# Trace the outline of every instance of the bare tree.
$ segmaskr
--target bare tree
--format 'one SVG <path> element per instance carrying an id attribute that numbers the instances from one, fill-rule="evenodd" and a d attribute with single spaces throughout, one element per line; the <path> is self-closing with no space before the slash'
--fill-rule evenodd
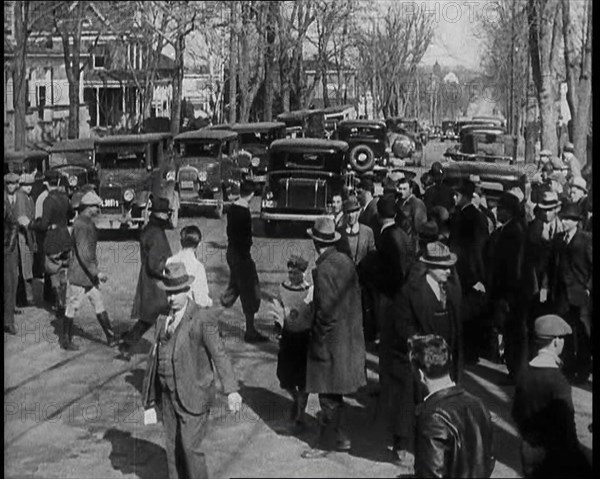
<path id="1" fill-rule="evenodd" d="M 592 50 L 592 4 L 590 0 L 586 1 L 581 31 L 579 49 L 576 43 L 575 23 L 571 21 L 571 0 L 562 0 L 562 19 L 565 69 L 567 84 L 567 100 L 571 114 L 573 125 L 573 135 L 571 139 L 574 144 L 576 157 L 585 163 L 587 156 L 587 142 L 590 114 L 592 64 L 591 60 Z"/>
<path id="2" fill-rule="evenodd" d="M 237 87 L 238 65 L 238 53 L 239 39 L 238 37 L 240 28 L 238 22 L 239 15 L 238 12 L 239 7 L 238 2 L 230 2 L 230 55 L 229 74 L 229 123 L 236 123 L 237 109 Z"/>

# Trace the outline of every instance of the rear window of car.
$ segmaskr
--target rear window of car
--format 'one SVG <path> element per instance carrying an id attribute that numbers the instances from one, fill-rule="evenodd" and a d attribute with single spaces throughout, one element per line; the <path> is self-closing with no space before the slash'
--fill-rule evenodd
<path id="1" fill-rule="evenodd" d="M 220 142 L 213 142 L 208 141 L 204 142 L 186 142 L 180 144 L 180 153 L 182 157 L 192 157 L 199 156 L 216 157 L 219 155 L 220 147 Z"/>

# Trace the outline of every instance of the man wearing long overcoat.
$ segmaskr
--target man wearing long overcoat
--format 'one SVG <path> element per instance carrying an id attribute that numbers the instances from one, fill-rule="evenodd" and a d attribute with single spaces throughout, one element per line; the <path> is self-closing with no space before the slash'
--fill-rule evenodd
<path id="1" fill-rule="evenodd" d="M 344 405 L 343 396 L 353 393 L 366 384 L 365 367 L 365 348 L 362 323 L 362 314 L 358 277 L 352 260 L 345 254 L 338 251 L 334 244 L 341 239 L 331 218 L 319 218 L 308 232 L 312 239 L 319 255 L 313 275 L 315 316 L 308 347 L 306 393 L 318 393 L 321 410 L 319 414 L 320 429 L 316 447 L 303 453 L 304 458 L 322 457 L 332 450 L 349 451 L 352 444 L 344 431 L 343 411 Z"/>
<path id="2" fill-rule="evenodd" d="M 34 178 L 32 174 L 22 174 L 20 181 L 20 186 L 15 195 L 15 203 L 14 207 L 15 215 L 19 224 L 19 239 L 18 243 L 19 255 L 19 279 L 23 284 L 25 295 L 25 305 L 29 306 L 33 305 L 33 266 L 34 254 L 37 250 L 37 243 L 35 233 L 29 227 L 34 219 L 35 207 L 31 194 Z"/>
<path id="3" fill-rule="evenodd" d="M 6 189 L 4 192 L 4 260 L 3 268 L 4 272 L 3 300 L 4 306 L 4 331 L 12 335 L 16 335 L 17 331 L 14 320 L 16 297 L 16 289 L 18 278 L 18 251 L 17 247 L 18 237 L 18 224 L 12 210 Z M 7 179 L 16 182 L 12 176 Z"/>
<path id="4" fill-rule="evenodd" d="M 169 219 L 170 205 L 168 199 L 159 197 L 152 203 L 152 211 L 148 223 L 141 232 L 140 241 L 140 254 L 141 266 L 132 310 L 131 317 L 137 320 L 132 329 L 122 335 L 120 347 L 121 352 L 127 352 L 155 322 L 159 315 L 168 312 L 167 294 L 157 286 L 157 282 L 164 279 L 163 272 L 168 258 L 172 256 L 172 252 L 165 231 L 169 226 Z"/>
<path id="5" fill-rule="evenodd" d="M 422 398 L 420 387 L 410 365 L 408 339 L 414 335 L 436 334 L 445 338 L 454 359 L 450 377 L 456 382 L 460 381 L 463 363 L 461 321 L 461 287 L 458 279 L 451 269 L 456 262 L 456 257 L 442 242 L 434 242 L 427 245 L 425 252 L 419 259 L 421 265 L 416 264 L 411 270 L 406 283 L 399 294 L 395 298 L 393 306 L 393 330 L 390 334 L 391 352 L 390 391 L 392 402 L 392 412 L 391 427 L 393 435 L 393 450 L 399 463 L 406 463 L 407 451 L 411 448 L 413 437 L 415 406 Z"/>

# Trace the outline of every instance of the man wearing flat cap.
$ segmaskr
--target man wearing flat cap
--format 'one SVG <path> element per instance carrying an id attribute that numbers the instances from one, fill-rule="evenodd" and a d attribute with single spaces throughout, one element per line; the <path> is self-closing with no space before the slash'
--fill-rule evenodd
<path id="1" fill-rule="evenodd" d="M 122 353 L 128 354 L 132 346 L 138 342 L 148 329 L 153 325 L 160 314 L 164 314 L 168 309 L 167 295 L 163 289 L 159 288 L 158 282 L 164 279 L 163 272 L 168 258 L 172 256 L 171 248 L 166 235 L 165 230 L 171 226 L 169 218 L 171 207 L 168 199 L 159 197 L 153 201 L 149 221 L 142 231 L 140 237 L 140 252 L 141 266 L 131 316 L 136 322 L 131 329 L 122 335 L 119 348 Z"/>
<path id="2" fill-rule="evenodd" d="M 18 243 L 19 255 L 19 283 L 23 285 L 23 289 L 25 293 L 25 298 L 22 302 L 22 306 L 33 306 L 34 302 L 33 291 L 33 265 L 34 255 L 37 250 L 37 242 L 35 233 L 30 227 L 34 219 L 35 207 L 31 194 L 34 178 L 33 174 L 25 173 L 21 175 L 19 182 L 20 185 L 15 194 L 15 202 L 14 209 L 15 215 L 19 224 L 19 239 Z"/>
<path id="3" fill-rule="evenodd" d="M 107 276 L 98 269 L 97 248 L 98 234 L 94 220 L 99 214 L 102 200 L 95 192 L 91 191 L 84 194 L 79 203 L 79 213 L 74 222 L 72 231 L 73 247 L 69 264 L 66 309 L 59 331 L 60 347 L 66 350 L 79 350 L 78 346 L 73 343 L 73 327 L 74 317 L 79 309 L 84 298 L 88 298 L 94 308 L 97 319 L 106 337 L 108 346 L 116 345 L 116 339 L 106 310 L 103 301 L 102 294 L 99 288 L 101 282 L 106 282 Z"/>
<path id="4" fill-rule="evenodd" d="M 565 375 L 575 384 L 587 384 L 591 370 L 592 301 L 593 293 L 592 289 L 593 277 L 593 247 L 591 234 L 580 230 L 581 213 L 579 207 L 572 203 L 567 203 L 562 206 L 559 214 L 564 226 L 564 231 L 555 237 L 549 265 L 549 299 L 557 312 L 567 321 L 573 330 L 573 334 L 565 344 Z"/>
<path id="5" fill-rule="evenodd" d="M 166 434 L 165 446 L 169 479 L 208 479 L 208 470 L 202 444 L 207 432 L 211 409 L 215 401 L 215 371 L 219 376 L 231 412 L 240 412 L 242 405 L 242 399 L 238 392 L 239 386 L 230 360 L 220 335 L 218 324 L 190 298 L 189 289 L 194 277 L 187 274 L 184 263 L 170 263 L 161 274 L 162 279 L 156 281 L 157 288 L 169 299 L 166 312 L 158 317 L 153 346 L 148 356 L 147 366 L 142 389 L 142 404 L 147 411 L 156 407 L 160 410 Z M 165 198 L 167 208 L 170 202 Z"/>
<path id="6" fill-rule="evenodd" d="M 567 171 L 567 180 L 571 180 L 574 178 L 582 178 L 581 168 L 581 164 L 573 152 L 575 151 L 573 143 L 569 142 L 564 145 L 562 158 L 563 162 L 566 167 Z"/>
<path id="7" fill-rule="evenodd" d="M 495 316 L 500 324 L 496 325 L 502 329 L 505 343 L 505 359 L 509 374 L 509 380 L 513 382 L 520 369 L 525 363 L 527 356 L 527 337 L 523 288 L 523 270 L 525 239 L 525 230 L 520 215 L 520 206 L 519 199 L 514 195 L 505 191 L 498 200 L 498 220 L 502 225 L 492 236 L 491 240 L 494 244 L 488 276 L 489 294 L 494 306 Z"/>
<path id="8" fill-rule="evenodd" d="M 591 208 L 591 200 L 588 196 L 587 181 L 581 177 L 573 177 L 569 183 L 569 201 L 578 205 L 581 211 L 582 219 L 580 226 L 582 230 L 587 231 L 591 233 L 592 227 L 590 214 Z"/>
<path id="9" fill-rule="evenodd" d="M 404 466 L 408 462 L 408 451 L 412 449 L 416 397 L 420 396 L 420 388 L 411 368 L 409 357 L 408 339 L 413 335 L 434 334 L 442 336 L 447 342 L 454 361 L 450 373 L 452 380 L 456 382 L 460 381 L 463 366 L 462 326 L 460 309 L 462 295 L 460 284 L 452 270 L 458 258 L 442 242 L 432 242 L 427 245 L 419 260 L 424 267 L 411 269 L 411 274 L 400 292 L 396 297 L 390 312 L 393 326 L 389 333 L 392 352 L 392 361 L 390 377 L 390 395 L 392 416 L 391 423 L 394 459 Z"/>
<path id="10" fill-rule="evenodd" d="M 359 281 L 354 264 L 347 255 L 338 251 L 335 246 L 341 237 L 330 217 L 316 219 L 313 227 L 306 231 L 312 239 L 318 256 L 313 274 L 314 293 L 313 297 L 314 315 L 308 347 L 306 393 L 318 393 L 321 410 L 318 415 L 320 428 L 318 437 L 314 448 L 303 452 L 302 457 L 309 459 L 323 457 L 330 451 L 348 452 L 351 448 L 351 442 L 344 430 L 344 395 L 355 393 L 361 387 L 366 385 L 365 362 L 365 347 L 363 330 Z"/>
<path id="11" fill-rule="evenodd" d="M 512 416 L 522 437 L 521 456 L 524 477 L 554 478 L 567 477 L 591 477 L 591 467 L 584 455 L 578 440 L 575 422 L 571 388 L 560 368 L 562 363 L 560 357 L 565 344 L 565 339 L 572 335 L 572 329 L 560 316 L 550 314 L 536 318 L 534 326 L 536 355 L 523 370 L 517 381 L 512 409 Z"/>

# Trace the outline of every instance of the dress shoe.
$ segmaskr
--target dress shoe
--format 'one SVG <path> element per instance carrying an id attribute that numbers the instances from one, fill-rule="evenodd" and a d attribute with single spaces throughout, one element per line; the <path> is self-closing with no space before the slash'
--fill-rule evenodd
<path id="1" fill-rule="evenodd" d="M 16 335 L 17 334 L 17 330 L 15 326 L 13 325 L 5 325 L 4 328 L 4 332 L 12 335 Z"/>
<path id="2" fill-rule="evenodd" d="M 253 331 L 255 332 L 245 333 L 244 337 L 244 341 L 247 343 L 259 343 L 268 342 L 269 338 L 258 333 L 258 331 Z"/>

